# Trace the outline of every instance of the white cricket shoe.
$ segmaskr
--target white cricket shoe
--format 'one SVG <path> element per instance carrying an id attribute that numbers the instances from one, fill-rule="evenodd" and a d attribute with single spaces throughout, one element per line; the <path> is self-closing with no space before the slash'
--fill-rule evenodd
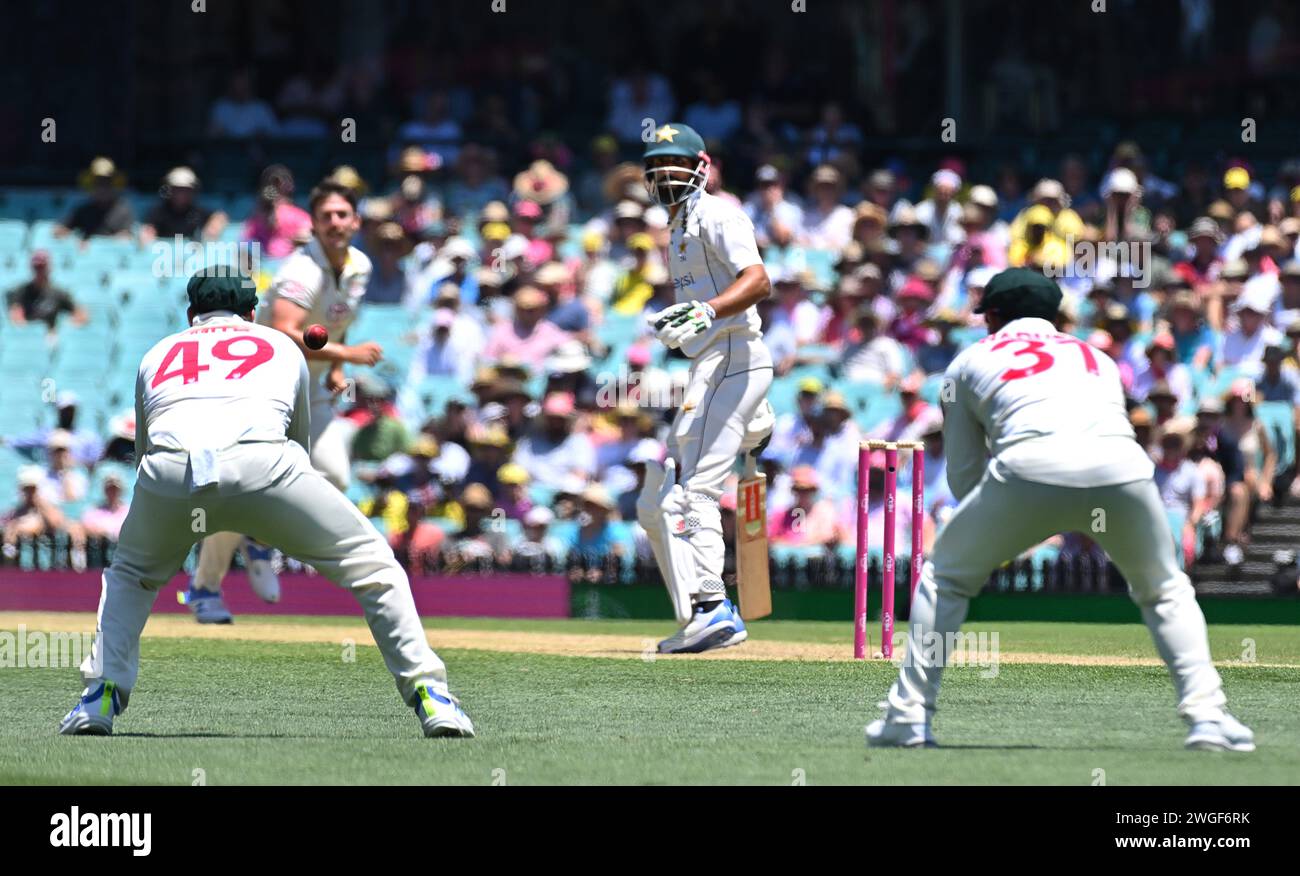
<path id="1" fill-rule="evenodd" d="M 461 707 L 457 698 L 450 694 L 446 688 L 424 685 L 418 689 L 419 702 L 415 705 L 415 711 L 426 737 L 450 737 L 473 738 L 476 734 L 471 720 Z"/>
<path id="2" fill-rule="evenodd" d="M 869 747 L 901 747 L 905 748 L 938 747 L 928 723 L 905 723 L 891 722 L 881 717 L 865 727 L 866 742 Z"/>
<path id="3" fill-rule="evenodd" d="M 1221 719 L 1214 721 L 1204 721 L 1193 723 L 1185 742 L 1185 747 L 1192 750 L 1215 751 L 1251 752 L 1255 750 L 1252 730 L 1225 712 Z"/>
<path id="4" fill-rule="evenodd" d="M 75 706 L 61 721 L 58 732 L 63 735 L 112 735 L 113 718 L 124 709 L 121 693 L 112 681 L 103 681 L 92 690 L 87 688 Z"/>
<path id="5" fill-rule="evenodd" d="M 220 593 L 207 590 L 195 589 L 192 584 L 186 596 L 185 601 L 199 624 L 233 624 L 233 616 L 226 606 Z"/>
<path id="6" fill-rule="evenodd" d="M 280 582 L 273 564 L 273 548 L 262 545 L 246 535 L 243 544 L 243 556 L 249 579 L 250 587 L 259 598 L 268 603 L 278 603 L 281 593 Z"/>
<path id="7" fill-rule="evenodd" d="M 736 645 L 748 639 L 745 625 L 729 600 L 724 598 L 708 611 L 697 605 L 691 619 L 674 635 L 660 642 L 657 649 L 659 653 L 698 653 L 712 649 Z"/>

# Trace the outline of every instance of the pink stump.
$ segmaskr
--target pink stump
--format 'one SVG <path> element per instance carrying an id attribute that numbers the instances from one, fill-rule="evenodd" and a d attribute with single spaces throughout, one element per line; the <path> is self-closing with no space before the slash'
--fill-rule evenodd
<path id="1" fill-rule="evenodd" d="M 885 449 L 884 518 L 883 551 L 884 560 L 882 582 L 882 634 L 881 652 L 886 659 L 892 658 L 892 644 L 894 620 L 896 505 L 898 452 L 896 446 L 892 444 Z"/>
<path id="2" fill-rule="evenodd" d="M 918 445 L 912 452 L 912 548 L 910 584 L 910 592 L 913 596 L 920 576 L 923 559 L 923 534 L 925 510 L 924 505 L 924 449 Z"/>
<path id="3" fill-rule="evenodd" d="M 868 549 L 869 468 L 870 452 L 864 443 L 859 449 L 856 500 L 856 546 L 854 628 L 854 659 L 864 659 L 866 655 L 867 600 L 867 587 L 869 566 Z"/>

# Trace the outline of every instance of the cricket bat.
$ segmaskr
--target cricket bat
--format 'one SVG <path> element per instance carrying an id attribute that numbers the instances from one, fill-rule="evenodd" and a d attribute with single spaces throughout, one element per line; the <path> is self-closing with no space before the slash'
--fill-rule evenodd
<path id="1" fill-rule="evenodd" d="M 757 472 L 755 459 L 747 454 L 743 474 L 738 484 L 736 534 L 737 586 L 741 617 L 746 621 L 771 615 L 771 594 L 770 589 L 768 535 L 766 511 L 766 475 Z"/>

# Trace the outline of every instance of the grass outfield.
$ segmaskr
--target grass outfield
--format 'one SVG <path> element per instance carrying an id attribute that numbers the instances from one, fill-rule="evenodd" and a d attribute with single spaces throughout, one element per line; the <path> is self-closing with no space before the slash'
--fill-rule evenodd
<path id="1" fill-rule="evenodd" d="M 359 646 L 348 663 L 337 641 L 257 642 L 258 619 L 248 618 L 225 630 L 244 639 L 162 638 L 145 630 L 142 678 L 113 738 L 63 738 L 54 729 L 79 689 L 74 670 L 0 668 L 5 718 L 0 723 L 0 783 L 189 785 L 200 768 L 208 784 L 451 783 L 483 784 L 682 783 L 833 784 L 1093 784 L 1103 769 L 1107 785 L 1180 783 L 1300 784 L 1300 736 L 1294 704 L 1300 701 L 1300 640 L 1286 627 L 1216 626 L 1210 631 L 1216 661 L 1238 661 L 1244 639 L 1253 639 L 1257 664 L 1219 664 L 1233 709 L 1256 730 L 1259 751 L 1249 755 L 1186 753 L 1164 668 L 1123 662 L 1154 655 L 1141 625 L 998 623 L 973 626 L 998 632 L 1001 651 L 1113 658 L 1114 665 L 1002 662 L 995 678 L 975 667 L 948 670 L 935 728 L 942 750 L 866 751 L 861 733 L 896 670 L 882 661 L 758 660 L 569 656 L 527 652 L 529 636 L 554 633 L 655 639 L 672 625 L 640 621 L 512 621 L 435 619 L 427 623 L 436 646 L 439 630 L 503 631 L 517 634 L 519 650 L 444 649 L 452 683 L 480 731 L 476 740 L 424 740 L 412 712 L 402 705 L 374 646 Z M 766 622 L 753 625 L 755 639 L 850 646 L 847 623 Z M 303 631 L 360 622 L 341 618 L 277 619 Z M 4 617 L 0 629 L 15 629 L 14 616 Z"/>

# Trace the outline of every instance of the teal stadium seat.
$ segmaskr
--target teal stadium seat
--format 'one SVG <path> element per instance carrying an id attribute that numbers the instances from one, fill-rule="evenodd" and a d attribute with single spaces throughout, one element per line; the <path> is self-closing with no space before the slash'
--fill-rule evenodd
<path id="1" fill-rule="evenodd" d="M 1255 414 L 1268 431 L 1268 437 L 1278 454 L 1277 471 L 1284 471 L 1295 464 L 1296 458 L 1294 409 L 1288 402 L 1260 402 L 1255 405 Z"/>

